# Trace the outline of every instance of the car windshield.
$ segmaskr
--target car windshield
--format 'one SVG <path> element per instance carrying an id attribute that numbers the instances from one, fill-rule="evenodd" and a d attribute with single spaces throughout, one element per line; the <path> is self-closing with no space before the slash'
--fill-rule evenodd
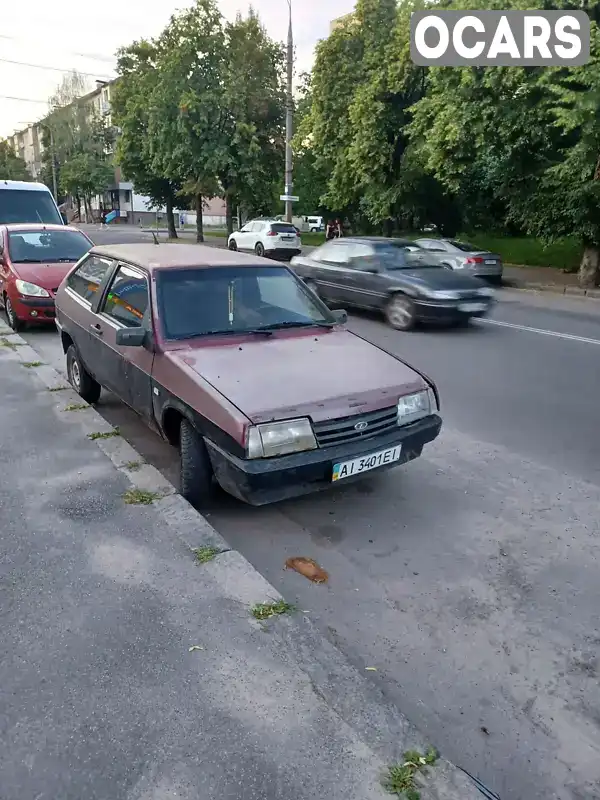
<path id="1" fill-rule="evenodd" d="M 0 223 L 5 224 L 37 223 L 48 224 L 62 224 L 62 220 L 50 192 L 42 190 L 20 190 L 3 188 L 0 184 Z"/>
<path id="2" fill-rule="evenodd" d="M 259 332 L 268 333 L 279 328 L 330 326 L 336 323 L 335 317 L 304 285 L 287 267 L 269 266 L 233 266 L 223 267 L 160 270 L 157 274 L 157 296 L 164 336 L 168 339 L 186 339 L 208 335 Z"/>
<path id="3" fill-rule="evenodd" d="M 464 252 L 480 252 L 480 248 L 478 248 L 470 244 L 463 242 L 455 240 L 449 240 L 449 244 L 458 249 Z"/>
<path id="4" fill-rule="evenodd" d="M 92 247 L 89 241 L 81 232 L 70 230 L 38 230 L 34 231 L 21 230 L 8 233 L 8 249 L 12 263 L 65 263 L 78 261 Z"/>
<path id="5" fill-rule="evenodd" d="M 395 243 L 379 246 L 376 250 L 377 256 L 385 269 L 389 271 L 404 269 L 419 269 L 431 267 L 435 268 L 437 266 L 433 264 L 422 263 L 420 256 L 417 256 L 408 249 L 406 244 Z"/>
<path id="6" fill-rule="evenodd" d="M 286 223 L 275 223 L 271 225 L 271 230 L 278 234 L 284 233 L 285 234 L 289 233 L 290 234 L 296 234 L 296 228 L 292 224 Z"/>

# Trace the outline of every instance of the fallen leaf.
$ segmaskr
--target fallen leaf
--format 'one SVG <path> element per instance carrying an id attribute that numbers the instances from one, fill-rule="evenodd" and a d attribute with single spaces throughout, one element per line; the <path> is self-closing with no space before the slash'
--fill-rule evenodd
<path id="1" fill-rule="evenodd" d="M 204 649 L 203 647 L 196 645 L 194 645 L 189 648 L 189 652 L 198 651 L 200 651 Z"/>
<path id="2" fill-rule="evenodd" d="M 365 670 L 368 671 L 373 671 L 373 672 L 377 671 L 377 668 L 373 667 L 366 667 Z"/>
<path id="3" fill-rule="evenodd" d="M 324 570 L 312 559 L 305 557 L 293 557 L 286 560 L 285 565 L 285 569 L 292 569 L 305 577 L 314 583 L 320 584 L 328 581 L 329 577 L 328 573 Z"/>

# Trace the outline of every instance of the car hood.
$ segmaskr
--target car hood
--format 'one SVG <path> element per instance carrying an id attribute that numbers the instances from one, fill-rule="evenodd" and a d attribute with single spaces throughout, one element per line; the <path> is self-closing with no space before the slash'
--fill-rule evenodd
<path id="1" fill-rule="evenodd" d="M 241 344 L 228 341 L 221 344 L 205 345 L 191 344 L 184 349 L 168 352 L 167 357 L 194 371 L 213 386 L 254 423 L 309 415 L 314 421 L 348 416 L 395 405 L 399 396 L 423 389 L 426 385 L 422 377 L 408 366 L 374 345 L 343 329 L 335 329 L 325 332 L 316 329 L 309 334 L 292 332 L 276 334 L 266 340 L 261 336 Z"/>
<path id="2" fill-rule="evenodd" d="M 47 290 L 51 291 L 57 289 L 65 276 L 70 270 L 76 262 L 68 262 L 41 264 L 16 263 L 12 266 L 20 279 L 37 285 Z"/>
<path id="3" fill-rule="evenodd" d="M 435 290 L 454 290 L 472 292 L 485 287 L 483 282 L 472 276 L 462 274 L 456 271 L 440 267 L 423 267 L 425 268 L 404 269 L 395 271 L 391 270 L 387 273 L 392 281 L 402 285 L 407 282 L 416 287 L 422 287 Z"/>

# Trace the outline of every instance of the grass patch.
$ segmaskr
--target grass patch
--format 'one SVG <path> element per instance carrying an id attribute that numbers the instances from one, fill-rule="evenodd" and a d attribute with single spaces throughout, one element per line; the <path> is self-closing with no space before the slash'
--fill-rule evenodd
<path id="1" fill-rule="evenodd" d="M 438 756 L 436 750 L 431 749 L 424 755 L 416 751 L 409 751 L 405 753 L 403 762 L 390 766 L 382 782 L 383 787 L 387 792 L 405 800 L 420 800 L 420 794 L 415 788 L 414 779 L 416 775 L 427 767 L 432 766 L 436 763 Z"/>
<path id="2" fill-rule="evenodd" d="M 23 362 L 23 366 L 26 368 L 33 368 L 38 367 L 43 365 L 43 362 L 39 361 L 32 361 L 30 362 Z"/>
<path id="3" fill-rule="evenodd" d="M 159 493 L 136 488 L 131 488 L 124 493 L 123 499 L 126 504 L 151 505 L 156 500 L 163 496 Z"/>
<path id="4" fill-rule="evenodd" d="M 65 412 L 71 412 L 83 410 L 88 409 L 89 405 L 85 403 L 74 403 L 66 406 L 64 409 Z"/>
<path id="5" fill-rule="evenodd" d="M 124 468 L 130 471 L 136 471 L 140 469 L 144 462 L 140 461 L 130 461 L 124 465 Z"/>
<path id="6" fill-rule="evenodd" d="M 252 615 L 258 620 L 265 620 L 271 617 L 293 612 L 296 608 L 283 600 L 255 605 L 251 610 Z"/>
<path id="7" fill-rule="evenodd" d="M 118 436 L 120 436 L 120 432 L 118 428 L 115 428 L 114 430 L 106 432 L 95 432 L 88 434 L 88 438 L 93 441 L 111 438 Z"/>
<path id="8" fill-rule="evenodd" d="M 194 548 L 192 551 L 194 555 L 197 562 L 201 564 L 207 563 L 213 560 L 221 551 L 216 548 L 208 546 L 202 546 L 204 547 Z"/>
<path id="9" fill-rule="evenodd" d="M 4 337 L 0 341 L 0 346 L 10 349 L 14 351 L 18 347 L 23 346 L 23 343 L 18 342 L 14 342 Z"/>

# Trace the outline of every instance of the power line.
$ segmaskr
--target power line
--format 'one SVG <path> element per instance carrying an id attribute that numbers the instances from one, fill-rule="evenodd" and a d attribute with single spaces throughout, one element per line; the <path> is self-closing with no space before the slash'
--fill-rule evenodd
<path id="1" fill-rule="evenodd" d="M 23 102 L 35 103 L 42 104 L 47 104 L 49 100 L 38 100 L 30 98 L 26 98 L 10 96 L 0 95 L 0 99 Z"/>
<path id="2" fill-rule="evenodd" d="M 65 69 L 54 67 L 11 60 L 4 58 L 0 58 L 0 62 L 39 69 L 60 72 L 60 73 L 75 72 L 79 75 L 86 77 L 113 80 L 109 77 L 104 75 L 98 75 L 94 73 L 90 73 L 80 72 L 74 69 Z"/>
<path id="3" fill-rule="evenodd" d="M 61 53 L 72 55 L 91 60 L 93 60 L 110 64 L 114 63 L 115 59 L 112 57 L 102 56 L 98 54 L 88 53 L 83 53 L 75 51 L 66 51 L 61 49 Z M 31 39 L 29 38 L 9 35 L 4 34 L 0 34 L 0 39 L 3 39 L 13 41 L 24 41 L 31 45 Z"/>

